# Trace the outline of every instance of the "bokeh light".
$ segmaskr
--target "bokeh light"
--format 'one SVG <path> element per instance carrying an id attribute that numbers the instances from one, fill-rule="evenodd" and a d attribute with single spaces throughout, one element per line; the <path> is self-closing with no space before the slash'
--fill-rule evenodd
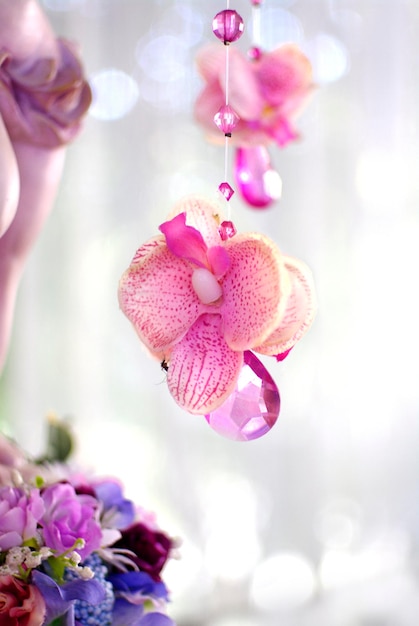
<path id="1" fill-rule="evenodd" d="M 138 99 L 139 93 L 138 86 L 133 78 L 121 70 L 112 68 L 102 70 L 94 74 L 90 78 L 90 83 L 93 95 L 93 101 L 89 113 L 93 117 L 103 121 L 109 121 L 119 119 L 128 114 L 134 107 Z"/>

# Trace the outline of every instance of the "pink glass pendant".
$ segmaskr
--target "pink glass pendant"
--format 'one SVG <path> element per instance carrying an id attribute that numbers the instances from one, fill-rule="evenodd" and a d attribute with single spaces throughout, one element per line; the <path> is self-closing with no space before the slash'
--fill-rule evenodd
<path id="1" fill-rule="evenodd" d="M 221 40 L 226 45 L 238 40 L 242 36 L 244 29 L 244 23 L 243 19 L 236 11 L 227 9 L 217 13 L 213 20 L 213 31 L 217 38 Z"/>
<path id="2" fill-rule="evenodd" d="M 205 416 L 209 424 L 216 432 L 224 437 L 238 441 L 248 441 L 259 438 L 269 432 L 276 422 L 280 411 L 280 396 L 277 386 L 267 370 L 257 357 L 250 351 L 244 351 L 244 363 L 235 389 L 223 405 L 211 413 Z"/>
<path id="3" fill-rule="evenodd" d="M 228 182 L 222 182 L 219 186 L 218 188 L 221 193 L 228 202 L 234 194 L 234 190 L 233 189 Z"/>
<path id="4" fill-rule="evenodd" d="M 235 155 L 234 172 L 237 188 L 240 194 L 247 203 L 255 208 L 266 208 L 281 197 L 282 189 L 282 182 L 278 172 L 272 168 L 268 151 L 264 146 L 260 146 L 243 147 L 237 148 Z"/>
<path id="5" fill-rule="evenodd" d="M 218 231 L 222 240 L 225 241 L 235 235 L 237 231 L 232 221 L 226 220 L 219 225 Z"/>

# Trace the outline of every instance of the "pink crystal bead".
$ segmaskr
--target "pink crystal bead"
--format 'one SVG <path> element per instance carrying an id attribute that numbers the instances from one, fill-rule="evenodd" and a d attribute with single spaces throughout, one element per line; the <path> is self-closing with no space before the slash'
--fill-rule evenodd
<path id="1" fill-rule="evenodd" d="M 234 193 L 233 189 L 228 182 L 222 182 L 219 186 L 218 188 L 221 193 L 227 201 L 229 201 Z"/>
<path id="2" fill-rule="evenodd" d="M 232 221 L 223 221 L 220 225 L 218 229 L 218 231 L 222 240 L 225 241 L 235 235 L 237 231 Z"/>
<path id="3" fill-rule="evenodd" d="M 262 49 L 257 46 L 252 46 L 248 51 L 248 56 L 250 60 L 255 61 L 260 59 L 262 55 Z"/>
<path id="4" fill-rule="evenodd" d="M 214 117 L 214 121 L 216 125 L 225 135 L 230 136 L 232 131 L 236 126 L 240 118 L 234 110 L 230 105 L 222 105 Z"/>
<path id="5" fill-rule="evenodd" d="M 229 439 L 240 441 L 248 441 L 259 438 L 269 432 L 276 422 L 280 411 L 280 396 L 277 386 L 267 370 L 255 355 L 249 351 L 244 351 L 244 363 L 235 389 L 223 405 L 211 413 L 205 416 L 208 423 L 217 433 Z"/>
<path id="6" fill-rule="evenodd" d="M 217 38 L 223 41 L 224 45 L 237 41 L 242 36 L 244 29 L 244 22 L 241 16 L 236 11 L 227 9 L 217 13 L 213 20 L 213 31 Z"/>
<path id="7" fill-rule="evenodd" d="M 276 200 L 280 198 L 282 190 L 282 182 L 280 176 L 272 167 L 269 154 L 267 150 L 264 146 L 253 146 L 244 148 L 237 148 L 235 155 L 234 172 L 237 188 L 245 201 L 251 206 L 259 209 L 268 207 Z"/>

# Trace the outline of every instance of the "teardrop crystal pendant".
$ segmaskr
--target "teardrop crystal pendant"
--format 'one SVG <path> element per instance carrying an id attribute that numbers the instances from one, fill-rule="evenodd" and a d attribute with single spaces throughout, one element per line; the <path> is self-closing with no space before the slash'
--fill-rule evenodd
<path id="1" fill-rule="evenodd" d="M 266 208 L 281 197 L 282 189 L 282 181 L 277 171 L 272 168 L 269 154 L 266 148 L 259 144 L 258 146 L 242 147 L 237 148 L 235 153 L 234 172 L 237 189 L 244 200 L 251 206 L 255 208 Z"/>
<path id="2" fill-rule="evenodd" d="M 235 389 L 223 405 L 211 413 L 205 416 L 209 424 L 216 432 L 224 437 L 238 441 L 248 441 L 259 438 L 269 432 L 276 422 L 280 411 L 280 397 L 278 389 L 273 379 L 267 370 L 257 357 L 250 351 L 244 351 L 244 363 Z"/>

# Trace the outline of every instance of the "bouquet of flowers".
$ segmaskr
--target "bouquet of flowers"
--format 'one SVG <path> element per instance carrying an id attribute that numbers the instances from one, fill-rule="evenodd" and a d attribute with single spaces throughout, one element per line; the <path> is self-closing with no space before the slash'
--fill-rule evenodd
<path id="1" fill-rule="evenodd" d="M 32 461 L 12 441 L 0 434 L 0 626 L 176 626 L 166 613 L 168 589 L 160 576 L 167 559 L 176 551 L 176 542 L 158 528 L 152 515 L 135 506 L 125 495 L 118 479 L 91 477 L 75 470 L 65 461 L 72 446 L 68 432 L 56 423 L 52 423 L 49 440 L 50 454 L 39 461 Z M 53 440 L 60 445 L 51 451 Z"/>

